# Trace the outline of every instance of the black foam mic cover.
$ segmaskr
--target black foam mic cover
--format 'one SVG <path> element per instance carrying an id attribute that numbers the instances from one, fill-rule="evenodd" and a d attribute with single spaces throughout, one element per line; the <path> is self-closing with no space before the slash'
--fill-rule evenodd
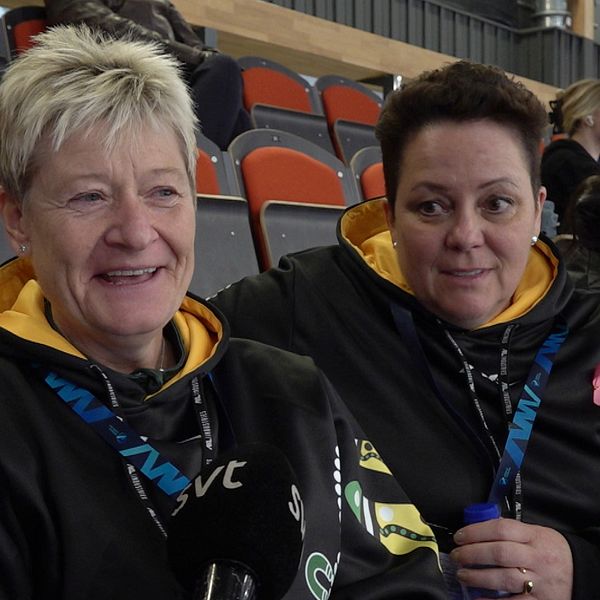
<path id="1" fill-rule="evenodd" d="M 203 569 L 211 564 L 222 562 L 240 563 L 253 572 L 259 600 L 279 600 L 287 592 L 297 573 L 302 553 L 304 532 L 304 510 L 295 474 L 288 460 L 279 449 L 265 444 L 252 444 L 238 447 L 220 456 L 191 483 L 180 495 L 168 527 L 168 554 L 173 571 L 184 588 L 192 592 Z"/>

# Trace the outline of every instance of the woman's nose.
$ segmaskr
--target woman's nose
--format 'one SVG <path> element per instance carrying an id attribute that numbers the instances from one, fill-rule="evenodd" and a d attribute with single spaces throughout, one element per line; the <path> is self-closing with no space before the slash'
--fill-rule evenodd
<path id="1" fill-rule="evenodd" d="M 446 241 L 447 245 L 452 248 L 462 250 L 468 250 L 482 245 L 484 241 L 483 224 L 478 214 L 474 211 L 456 211 L 451 219 Z"/>
<path id="2" fill-rule="evenodd" d="M 135 194 L 127 194 L 115 202 L 112 221 L 106 234 L 107 243 L 124 246 L 134 250 L 141 250 L 148 246 L 159 235 L 155 229 L 151 208 L 146 205 L 143 199 Z"/>

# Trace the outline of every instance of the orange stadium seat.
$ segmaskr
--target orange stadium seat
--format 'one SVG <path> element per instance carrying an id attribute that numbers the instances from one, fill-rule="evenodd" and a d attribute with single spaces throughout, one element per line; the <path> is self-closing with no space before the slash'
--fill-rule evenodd
<path id="1" fill-rule="evenodd" d="M 379 146 L 368 146 L 358 151 L 353 157 L 350 163 L 351 170 L 356 180 L 359 189 L 362 193 L 363 200 L 369 200 L 375 198 L 383 197 L 386 195 L 381 150 Z"/>
<path id="2" fill-rule="evenodd" d="M 34 42 L 32 37 L 44 31 L 47 26 L 45 8 L 38 6 L 24 6 L 7 11 L 0 19 L 0 39 L 1 51 L 4 58 L 8 63 L 12 59 L 32 46 Z"/>
<path id="3" fill-rule="evenodd" d="M 244 105 L 250 113 L 254 128 L 268 128 L 289 131 L 323 147 L 327 151 L 334 152 L 325 117 L 314 89 L 302 76 L 281 64 L 260 57 L 246 56 L 238 59 L 242 72 L 244 83 Z"/>
<path id="4" fill-rule="evenodd" d="M 239 196 L 239 189 L 231 165 L 231 160 L 228 154 L 224 152 L 213 142 L 208 138 L 200 133 L 196 134 L 196 142 L 198 150 L 198 156 L 196 166 L 196 193 L 204 195 L 222 195 Z"/>
<path id="5" fill-rule="evenodd" d="M 330 132 L 338 157 L 348 164 L 353 156 L 360 148 L 377 144 L 374 132 L 374 127 L 381 111 L 382 101 L 378 95 L 367 87 L 355 81 L 336 75 L 326 75 L 318 78 L 315 84 L 321 99 Z"/>
<path id="6" fill-rule="evenodd" d="M 315 112 L 308 82 L 297 73 L 278 63 L 261 57 L 246 56 L 237 59 L 243 71 L 244 87 L 244 103 L 247 109 L 251 110 L 256 104 L 268 105 L 308 113 Z"/>
<path id="7" fill-rule="evenodd" d="M 266 269 L 271 266 L 266 244 L 261 232 L 260 215 L 263 204 L 270 201 L 295 202 L 343 207 L 358 202 L 360 198 L 349 169 L 332 154 L 300 137 L 287 132 L 264 129 L 256 129 L 244 133 L 236 138 L 229 148 L 242 195 L 247 199 L 252 232 L 261 268 Z"/>

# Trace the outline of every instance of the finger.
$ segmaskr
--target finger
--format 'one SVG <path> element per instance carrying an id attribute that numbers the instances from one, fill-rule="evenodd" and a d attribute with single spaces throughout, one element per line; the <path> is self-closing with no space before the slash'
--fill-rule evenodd
<path id="1" fill-rule="evenodd" d="M 531 547 L 524 543 L 509 541 L 494 541 L 490 542 L 481 542 L 458 547 L 452 550 L 449 557 L 460 566 L 465 567 L 475 565 L 488 566 L 506 568 L 517 568 L 533 564 L 532 551 Z"/>
<path id="2" fill-rule="evenodd" d="M 513 598 L 527 600 L 534 600 L 544 597 L 537 594 L 536 593 L 538 589 L 533 579 L 529 579 L 524 581 L 522 591 L 510 597 Z"/>
<path id="3" fill-rule="evenodd" d="M 515 595 L 528 595 L 528 600 L 532 600 L 532 595 L 535 589 L 535 580 L 537 576 L 535 573 L 528 571 L 524 574 L 519 568 L 480 568 L 474 569 L 466 568 L 462 568 L 457 571 L 456 575 L 459 581 L 464 585 L 470 588 L 485 589 L 505 592 L 513 597 Z"/>
<path id="4" fill-rule="evenodd" d="M 455 543 L 459 545 L 498 540 L 511 541 L 526 543 L 530 542 L 535 535 L 535 526 L 517 521 L 513 519 L 503 518 L 486 521 L 466 526 L 457 531 L 454 536 Z"/>

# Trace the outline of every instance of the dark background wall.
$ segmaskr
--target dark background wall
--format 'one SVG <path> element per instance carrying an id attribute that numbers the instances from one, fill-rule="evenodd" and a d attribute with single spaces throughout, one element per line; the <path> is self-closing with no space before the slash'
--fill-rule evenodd
<path id="1" fill-rule="evenodd" d="M 486 18 L 511 27 L 518 27 L 518 17 L 517 0 L 443 0 L 443 3 L 450 7 L 461 9 L 478 16 Z"/>
<path id="2" fill-rule="evenodd" d="M 535 13 L 535 0 L 268 0 L 275 4 L 448 55 L 494 65 L 516 74 L 562 88 L 580 78 L 600 78 L 600 44 L 559 27 L 536 27 L 532 18 Z"/>

